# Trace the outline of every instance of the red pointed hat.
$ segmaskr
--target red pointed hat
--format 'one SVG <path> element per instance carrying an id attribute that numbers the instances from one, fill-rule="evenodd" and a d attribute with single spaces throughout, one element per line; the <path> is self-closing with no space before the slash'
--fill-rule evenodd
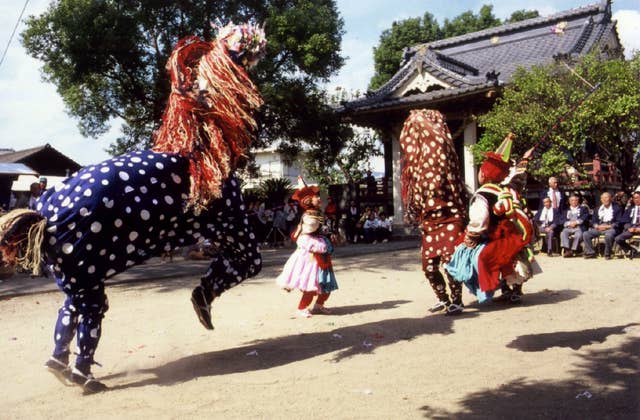
<path id="1" fill-rule="evenodd" d="M 485 159 L 481 165 L 480 170 L 483 174 L 486 182 L 498 182 L 505 178 L 509 174 L 509 170 L 511 166 L 510 160 L 511 148 L 513 140 L 515 137 L 513 133 L 509 133 L 495 152 L 484 152 Z"/>
<path id="2" fill-rule="evenodd" d="M 314 185 L 310 186 L 306 184 L 300 175 L 298 178 L 298 188 L 293 194 L 291 198 L 299 202 L 301 207 L 306 210 L 311 207 L 311 197 L 319 195 L 320 190 L 319 187 Z"/>

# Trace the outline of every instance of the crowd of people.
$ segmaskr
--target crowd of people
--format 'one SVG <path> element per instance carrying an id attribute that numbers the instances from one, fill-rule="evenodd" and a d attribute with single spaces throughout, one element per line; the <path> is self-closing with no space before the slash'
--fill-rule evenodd
<path id="1" fill-rule="evenodd" d="M 549 180 L 549 187 L 541 195 L 541 204 L 534 218 L 540 237 L 543 238 L 542 251 L 552 257 L 554 252 L 562 254 L 565 259 L 581 255 L 586 259 L 597 258 L 597 244 L 603 243 L 603 253 L 605 260 L 613 259 L 617 246 L 626 257 L 632 259 L 638 256 L 638 250 L 630 244 L 630 240 L 640 235 L 640 189 L 628 195 L 623 191 L 619 191 L 614 194 L 605 191 L 601 194 L 597 203 L 590 208 L 588 202 L 575 193 L 570 195 L 566 204 L 565 195 L 558 189 L 558 180 L 553 176 Z M 559 241 L 559 250 L 553 246 Z"/>
<path id="2" fill-rule="evenodd" d="M 341 208 L 330 195 L 323 210 L 324 218 L 322 230 L 325 235 L 330 236 L 335 245 L 388 242 L 391 238 L 393 230 L 393 219 L 386 214 L 384 207 L 366 206 L 359 206 L 352 200 L 347 208 Z M 284 246 L 291 241 L 291 233 L 299 223 L 303 212 L 296 200 L 290 198 L 282 204 L 275 204 L 259 200 L 248 201 L 247 208 L 250 222 L 255 232 L 259 242 L 265 245 L 276 247 Z"/>

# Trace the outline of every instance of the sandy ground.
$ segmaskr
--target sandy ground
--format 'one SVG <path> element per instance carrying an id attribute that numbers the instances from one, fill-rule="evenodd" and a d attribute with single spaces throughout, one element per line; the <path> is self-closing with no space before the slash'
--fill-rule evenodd
<path id="1" fill-rule="evenodd" d="M 273 284 L 279 268 L 266 268 L 260 275 L 231 290 L 214 303 L 214 332 L 205 331 L 198 323 L 188 300 L 196 279 L 184 278 L 112 286 L 108 291 L 111 307 L 103 324 L 104 333 L 96 358 L 103 366 L 93 372 L 111 388 L 105 393 L 83 397 L 80 387 L 64 387 L 42 367 L 51 352 L 53 323 L 63 295 L 50 293 L 0 300 L 0 361 L 0 419 L 58 418 L 62 419 L 139 418 L 177 419 L 206 418 L 324 419 L 501 418 L 583 418 L 640 419 L 640 313 L 638 309 L 640 261 L 539 258 L 545 271 L 527 284 L 524 304 L 513 306 L 495 303 L 480 305 L 465 292 L 466 312 L 455 318 L 426 312 L 435 299 L 420 273 L 417 250 L 334 260 L 340 288 L 328 302 L 335 314 L 304 319 L 293 317 L 299 294 L 282 292 Z"/>

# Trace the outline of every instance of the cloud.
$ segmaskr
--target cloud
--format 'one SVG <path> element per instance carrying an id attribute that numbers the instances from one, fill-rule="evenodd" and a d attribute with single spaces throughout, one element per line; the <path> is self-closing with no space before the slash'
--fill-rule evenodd
<path id="1" fill-rule="evenodd" d="M 640 51 L 640 11 L 636 10 L 619 10 L 612 15 L 613 19 L 617 21 L 617 28 L 620 39 L 625 51 L 625 57 L 630 58 L 634 51 Z"/>
<path id="2" fill-rule="evenodd" d="M 66 112 L 62 100 L 53 84 L 43 82 L 40 73 L 42 62 L 29 57 L 21 44 L 19 34 L 26 26 L 21 22 L 7 52 L 5 59 L 0 68 L 0 147 L 20 150 L 43 145 L 47 143 L 82 165 L 98 162 L 110 157 L 104 150 L 117 136 L 115 129 L 98 140 L 87 139 L 81 136 L 74 120 Z M 17 2 L 4 2 L 0 8 L 0 40 L 3 52 L 23 6 Z M 37 0 L 29 3 L 24 16 L 41 14 L 46 8 L 49 1 Z"/>

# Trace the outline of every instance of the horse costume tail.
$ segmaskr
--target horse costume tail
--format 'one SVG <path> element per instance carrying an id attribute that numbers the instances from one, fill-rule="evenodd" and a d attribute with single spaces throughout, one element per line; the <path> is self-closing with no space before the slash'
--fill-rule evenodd
<path id="1" fill-rule="evenodd" d="M 47 219 L 35 211 L 27 209 L 15 209 L 0 217 L 0 253 L 3 265 L 12 267 L 17 266 L 29 271 L 34 275 L 40 275 L 41 271 L 42 251 L 42 245 Z"/>

